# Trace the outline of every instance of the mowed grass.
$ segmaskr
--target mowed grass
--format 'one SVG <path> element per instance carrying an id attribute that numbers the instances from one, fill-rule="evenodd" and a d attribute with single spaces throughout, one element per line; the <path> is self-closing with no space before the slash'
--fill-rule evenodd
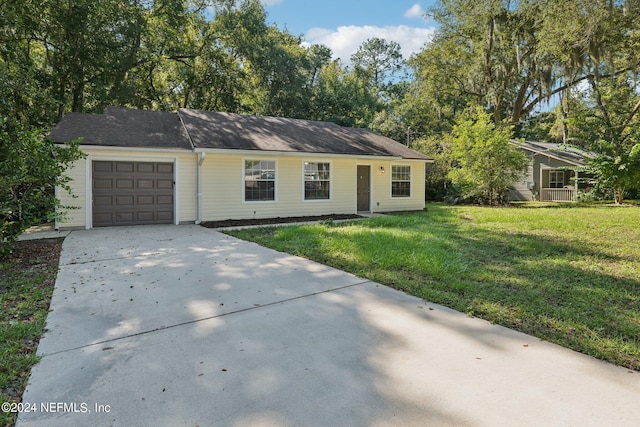
<path id="1" fill-rule="evenodd" d="M 640 371 L 640 207 L 578 206 L 531 208 L 525 207 L 491 208 L 468 206 L 433 205 L 425 212 L 397 214 L 355 222 L 237 230 L 228 233 L 282 251 L 312 259 L 387 285 L 424 299 L 515 329 L 610 362 Z"/>
<path id="2" fill-rule="evenodd" d="M 62 244 L 62 239 L 18 242 L 13 254 L 0 259 L 0 404 L 7 402 L 16 403 L 20 401 L 32 367 L 39 359 L 36 353 L 38 344 L 43 332 L 58 269 L 58 261 Z M 17 413 L 9 411 L 0 411 L 0 426 L 14 426 Z"/>

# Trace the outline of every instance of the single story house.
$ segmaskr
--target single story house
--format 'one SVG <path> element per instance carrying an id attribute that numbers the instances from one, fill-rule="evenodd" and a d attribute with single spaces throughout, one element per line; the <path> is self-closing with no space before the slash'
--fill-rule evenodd
<path id="1" fill-rule="evenodd" d="M 65 143 L 82 136 L 80 147 L 88 156 L 76 162 L 67 174 L 71 179 L 72 197 L 65 191 L 57 191 L 61 204 L 76 207 L 67 212 L 65 220 L 55 225 L 59 228 L 86 228 L 127 225 L 199 223 L 205 221 L 399 211 L 424 209 L 425 167 L 432 159 L 397 142 L 364 129 L 344 128 L 332 123 L 182 109 L 174 113 L 110 107 L 101 114 L 67 113 L 50 135 L 54 142 Z"/>
<path id="2" fill-rule="evenodd" d="M 510 199 L 514 201 L 549 201 L 560 202 L 577 200 L 577 195 L 580 190 L 586 190 L 588 185 L 583 178 L 591 177 L 582 171 L 587 165 L 588 153 L 579 149 L 561 144 L 544 142 L 521 141 L 511 141 L 515 145 L 525 151 L 529 159 L 528 169 L 522 180 L 516 183 L 511 190 Z"/>

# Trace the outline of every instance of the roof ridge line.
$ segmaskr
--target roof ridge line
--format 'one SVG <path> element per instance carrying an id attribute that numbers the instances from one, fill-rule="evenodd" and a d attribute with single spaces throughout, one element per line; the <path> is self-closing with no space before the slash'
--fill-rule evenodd
<path id="1" fill-rule="evenodd" d="M 179 108 L 176 112 L 180 120 L 182 126 L 187 136 L 187 138 L 191 146 L 192 151 L 195 152 L 196 146 L 186 125 L 185 124 L 181 114 L 180 110 L 184 110 L 184 108 Z"/>

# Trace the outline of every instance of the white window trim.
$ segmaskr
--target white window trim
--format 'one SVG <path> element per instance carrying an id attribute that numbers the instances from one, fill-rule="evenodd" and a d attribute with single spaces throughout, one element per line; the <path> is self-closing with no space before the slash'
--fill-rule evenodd
<path id="1" fill-rule="evenodd" d="M 277 159 L 261 157 L 243 157 L 242 160 L 241 175 L 242 183 L 241 192 L 241 196 L 242 204 L 249 204 L 253 205 L 258 204 L 273 204 L 278 202 L 279 183 L 278 185 L 279 178 L 278 161 Z M 274 200 L 265 200 L 247 201 L 245 197 L 245 184 L 246 180 L 245 169 L 247 161 L 263 161 L 274 162 L 275 177 L 274 182 Z"/>
<path id="2" fill-rule="evenodd" d="M 334 174 L 333 166 L 333 162 L 329 160 L 325 160 L 315 159 L 313 160 L 303 159 L 301 163 L 302 169 L 302 194 L 301 196 L 303 203 L 324 203 L 333 201 L 333 192 L 334 190 L 333 185 L 333 172 Z M 329 171 L 330 175 L 329 180 L 329 199 L 306 199 L 305 188 L 306 184 L 305 169 L 305 163 L 329 163 Z"/>
<path id="3" fill-rule="evenodd" d="M 413 184 L 413 169 L 412 165 L 406 164 L 391 164 L 389 174 L 389 191 L 390 199 L 396 200 L 397 199 L 411 199 L 413 196 L 414 185 Z M 409 196 L 393 196 L 393 166 L 398 166 L 409 167 L 409 174 L 410 192 Z"/>
<path id="4" fill-rule="evenodd" d="M 565 171 L 563 170 L 550 170 L 549 173 L 549 187 L 552 188 L 563 188 L 565 184 L 564 185 L 565 179 Z M 552 182 L 556 184 L 556 185 L 560 182 L 562 183 L 561 187 L 552 187 Z M 561 174 L 562 178 L 562 182 L 557 180 L 558 174 Z M 552 175 L 556 178 L 553 182 L 551 178 L 553 176 Z"/>

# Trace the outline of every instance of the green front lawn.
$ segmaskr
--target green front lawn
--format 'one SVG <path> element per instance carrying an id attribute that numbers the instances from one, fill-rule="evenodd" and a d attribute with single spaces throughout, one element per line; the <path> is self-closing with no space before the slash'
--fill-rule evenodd
<path id="1" fill-rule="evenodd" d="M 432 302 L 441 304 L 635 370 L 640 370 L 640 207 L 622 207 L 567 205 L 560 207 L 530 208 L 526 206 L 505 208 L 429 205 L 426 212 L 397 214 L 355 222 L 239 230 L 228 233 L 285 252 L 306 257 L 390 286 Z"/>

